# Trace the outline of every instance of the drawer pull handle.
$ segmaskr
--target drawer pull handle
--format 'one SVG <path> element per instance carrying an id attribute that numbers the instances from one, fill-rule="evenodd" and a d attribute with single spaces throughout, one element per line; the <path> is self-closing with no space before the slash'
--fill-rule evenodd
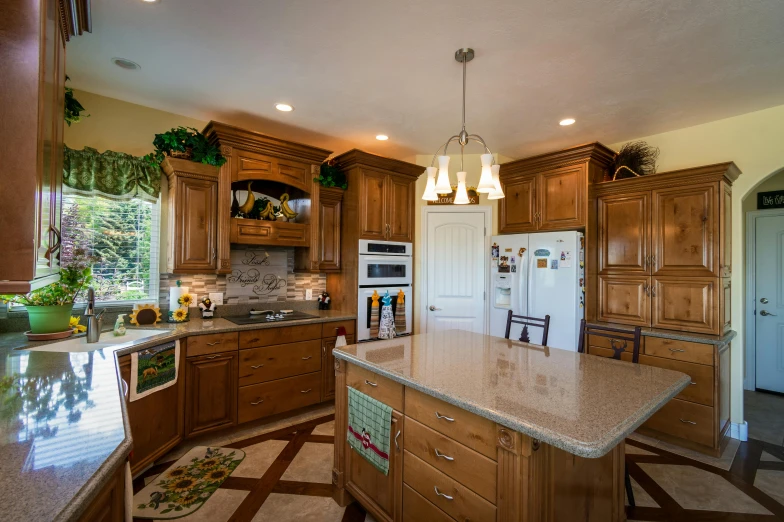
<path id="1" fill-rule="evenodd" d="M 206 356 L 206 359 L 214 359 L 220 356 L 218 355 L 212 355 L 210 356 Z"/>
<path id="2" fill-rule="evenodd" d="M 679 349 L 669 348 L 669 352 L 670 351 L 673 353 L 683 353 L 686 351 L 683 349 Z"/>
<path id="3" fill-rule="evenodd" d="M 253 369 L 257 369 L 264 366 L 263 364 L 259 364 L 257 365 L 252 365 L 251 368 Z"/>
<path id="4" fill-rule="evenodd" d="M 698 384 L 694 381 L 691 381 L 690 384 L 691 385 L 695 385 Z"/>
<path id="5" fill-rule="evenodd" d="M 302 357 L 302 360 L 307 360 L 312 359 L 312 356 L 308 356 L 306 357 Z"/>
<path id="6" fill-rule="evenodd" d="M 207 343 L 206 342 L 207 346 L 214 346 L 222 343 L 220 342 L 222 341 L 215 341 L 217 342 Z"/>
<path id="7" fill-rule="evenodd" d="M 443 494 L 445 493 L 440 492 L 436 485 L 435 487 L 434 485 L 434 489 L 437 496 L 440 496 L 450 501 L 453 500 L 454 497 L 449 495 Z"/>
<path id="8" fill-rule="evenodd" d="M 373 387 L 377 387 L 379 385 L 376 383 L 372 382 L 368 380 L 365 380 L 365 383 Z"/>
<path id="9" fill-rule="evenodd" d="M 304 393 L 308 393 L 312 391 L 312 387 L 311 389 L 303 390 L 301 390 L 301 393 L 306 394 Z"/>
<path id="10" fill-rule="evenodd" d="M 679 419 L 682 423 L 691 424 L 691 425 L 695 425 L 698 424 L 694 421 L 689 420 Z"/>
<path id="11" fill-rule="evenodd" d="M 250 340 L 249 339 L 248 343 L 254 343 L 260 341 L 260 339 L 258 338 L 254 338 Z"/>
<path id="12" fill-rule="evenodd" d="M 263 403 L 264 401 L 263 399 L 257 398 L 257 401 L 255 402 L 251 402 L 251 405 L 257 405 Z"/>
<path id="13" fill-rule="evenodd" d="M 442 415 L 437 411 L 436 410 L 435 414 L 438 419 L 442 419 L 447 421 L 450 422 L 454 422 L 455 420 L 456 419 L 446 416 Z"/>
<path id="14" fill-rule="evenodd" d="M 398 430 L 394 438 L 394 443 L 396 448 L 399 450 L 398 437 L 400 436 L 401 432 L 402 431 Z"/>
<path id="15" fill-rule="evenodd" d="M 435 454 L 437 458 L 442 458 L 448 461 L 454 461 L 454 457 L 453 457 L 440 453 L 438 449 L 435 449 Z"/>

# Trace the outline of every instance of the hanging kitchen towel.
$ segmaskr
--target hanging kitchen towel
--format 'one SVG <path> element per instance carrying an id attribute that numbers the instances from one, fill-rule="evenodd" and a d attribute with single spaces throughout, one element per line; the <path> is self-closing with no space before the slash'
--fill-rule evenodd
<path id="1" fill-rule="evenodd" d="M 389 469 L 390 434 L 392 415 L 392 408 L 348 386 L 348 426 L 347 439 L 350 446 L 380 471 L 387 476 Z"/>
<path id="2" fill-rule="evenodd" d="M 179 341 L 175 341 L 136 352 L 131 354 L 130 402 L 132 402 L 151 394 L 176 384 L 178 376 L 180 345 Z"/>
<path id="3" fill-rule="evenodd" d="M 406 322 L 406 311 L 405 294 L 403 290 L 399 289 L 397 296 L 395 312 L 394 316 L 395 322 L 396 331 L 399 333 L 404 333 L 407 327 Z"/>
<path id="4" fill-rule="evenodd" d="M 370 336 L 373 340 L 378 337 L 378 333 L 380 320 L 380 312 L 379 301 L 380 297 L 377 291 L 375 289 L 371 298 L 370 323 Z"/>
<path id="5" fill-rule="evenodd" d="M 345 327 L 337 327 L 337 336 L 335 346 L 337 348 L 342 347 L 347 345 L 346 335 L 346 331 Z"/>

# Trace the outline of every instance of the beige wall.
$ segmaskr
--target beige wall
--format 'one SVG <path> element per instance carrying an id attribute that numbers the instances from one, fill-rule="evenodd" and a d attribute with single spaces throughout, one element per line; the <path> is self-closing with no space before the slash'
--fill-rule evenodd
<path id="1" fill-rule="evenodd" d="M 743 421 L 743 398 L 745 315 L 745 280 L 743 276 L 745 261 L 745 220 L 743 200 L 748 196 L 755 198 L 755 189 L 767 178 L 784 167 L 784 147 L 781 140 L 784 135 L 784 105 L 769 109 L 679 130 L 640 138 L 661 149 L 658 170 L 663 171 L 729 161 L 734 161 L 743 173 L 733 187 L 733 212 L 732 235 L 733 244 L 732 303 L 732 326 L 739 336 L 732 342 L 731 355 L 732 422 L 739 423 Z M 624 143 L 618 143 L 611 147 L 618 150 Z"/>

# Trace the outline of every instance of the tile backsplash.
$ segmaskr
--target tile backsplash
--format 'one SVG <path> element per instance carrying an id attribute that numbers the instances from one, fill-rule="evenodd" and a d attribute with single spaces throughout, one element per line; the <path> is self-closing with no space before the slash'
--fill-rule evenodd
<path id="1" fill-rule="evenodd" d="M 179 274 L 160 274 L 160 294 L 159 301 L 161 306 L 168 306 L 169 288 L 175 285 L 177 280 L 181 280 L 183 286 L 189 287 L 191 293 L 196 294 L 200 299 L 209 293 L 223 293 L 225 304 L 235 304 L 298 301 L 305 299 L 305 289 L 312 289 L 314 300 L 320 292 L 326 291 L 326 274 L 294 273 L 294 248 L 271 247 L 267 248 L 237 246 L 231 250 L 265 250 L 269 252 L 285 252 L 287 264 L 285 294 L 274 296 L 235 296 L 228 292 L 226 275 L 206 274 L 193 275 Z"/>

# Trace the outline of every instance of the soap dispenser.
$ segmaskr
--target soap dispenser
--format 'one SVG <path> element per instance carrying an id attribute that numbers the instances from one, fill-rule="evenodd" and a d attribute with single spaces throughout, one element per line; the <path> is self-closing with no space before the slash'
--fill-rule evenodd
<path id="1" fill-rule="evenodd" d="M 126 334 L 126 329 L 124 321 L 125 314 L 119 314 L 117 318 L 115 323 L 113 332 L 114 336 L 122 336 Z"/>

